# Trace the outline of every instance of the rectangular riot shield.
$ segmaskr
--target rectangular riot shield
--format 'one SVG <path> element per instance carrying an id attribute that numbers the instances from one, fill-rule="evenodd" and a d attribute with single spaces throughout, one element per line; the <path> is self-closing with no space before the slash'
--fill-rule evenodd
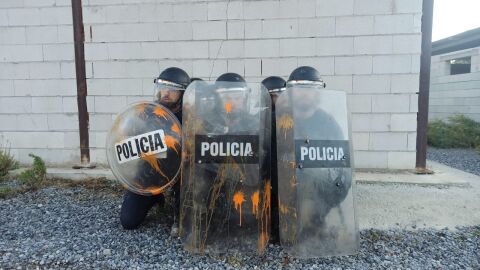
<path id="1" fill-rule="evenodd" d="M 352 175 L 353 161 L 348 118 L 346 94 L 342 91 L 324 90 L 321 85 L 288 85 L 286 90 L 278 99 L 276 105 L 277 149 L 278 168 L 279 226 L 281 244 L 286 247 L 290 254 L 297 257 L 307 258 L 351 254 L 355 253 L 359 245 L 358 227 L 355 218 L 353 190 L 354 186 Z"/>
<path id="2" fill-rule="evenodd" d="M 196 81 L 187 88 L 183 101 L 183 140 L 181 194 L 180 233 L 185 249 L 195 253 L 255 252 L 262 253 L 268 241 L 270 222 L 270 183 L 268 167 L 269 163 L 271 108 L 268 93 L 258 85 L 248 86 L 244 83 L 210 82 Z"/>

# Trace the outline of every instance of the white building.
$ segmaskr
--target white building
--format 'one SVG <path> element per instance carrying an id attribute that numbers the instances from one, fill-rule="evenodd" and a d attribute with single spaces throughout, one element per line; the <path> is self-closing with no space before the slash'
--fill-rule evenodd
<path id="1" fill-rule="evenodd" d="M 448 38 L 437 41 L 432 43 L 431 78 L 429 116 L 429 120 L 441 119 L 445 119 L 451 116 L 461 114 L 480 122 L 480 27 Z"/>
<path id="2" fill-rule="evenodd" d="M 117 112 L 131 102 L 152 99 L 152 80 L 164 67 L 175 66 L 183 68 L 193 77 L 214 78 L 224 72 L 237 72 L 253 83 L 271 75 L 286 77 L 296 66 L 311 65 L 318 69 L 330 88 L 345 90 L 349 94 L 356 168 L 415 168 L 415 159 L 421 40 L 422 0 L 260 0 L 256 1 L 214 0 L 83 0 L 86 68 L 87 72 L 90 154 L 92 162 L 107 163 L 104 148 L 107 132 Z M 0 132 L 11 144 L 12 151 L 22 163 L 30 162 L 29 152 L 39 155 L 49 164 L 66 165 L 80 162 L 78 110 L 77 106 L 71 0 L 0 0 Z"/>

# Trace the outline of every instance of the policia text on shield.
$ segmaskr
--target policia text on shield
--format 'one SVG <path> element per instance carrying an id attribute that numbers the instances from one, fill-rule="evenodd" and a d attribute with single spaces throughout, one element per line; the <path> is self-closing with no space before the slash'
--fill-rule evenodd
<path id="1" fill-rule="evenodd" d="M 234 157 L 241 156 L 253 156 L 252 147 L 250 143 L 235 142 L 229 143 L 215 142 L 211 143 L 205 142 L 201 142 L 201 156 L 204 157 L 208 152 L 210 156 L 218 156 L 225 157 L 230 156 Z"/>
<path id="2" fill-rule="evenodd" d="M 120 164 L 135 159 L 141 158 L 141 156 L 149 154 L 155 154 L 167 151 L 164 132 L 161 129 L 150 132 L 132 137 L 128 139 L 115 144 L 115 147 L 117 154 L 118 161 Z"/>
<path id="3" fill-rule="evenodd" d="M 269 77 L 260 84 L 249 84 L 238 74 L 226 73 L 213 82 L 193 80 L 184 91 L 183 102 L 167 97 L 157 99 L 167 107 L 152 108 L 150 113 L 137 107 L 131 111 L 139 115 L 133 122 L 116 124 L 112 129 L 120 127 L 128 128 L 108 144 L 115 159 L 108 158 L 112 169 L 129 190 L 125 196 L 121 218 L 123 227 L 129 228 L 127 210 L 142 209 L 130 228 L 137 227 L 154 204 L 163 201 L 163 194 L 172 187 L 179 187 L 176 220 L 179 225 L 179 234 L 186 249 L 196 253 L 221 253 L 235 251 L 263 253 L 269 241 L 279 241 L 291 255 L 299 257 L 317 257 L 355 253 L 359 244 L 357 226 L 354 213 L 351 146 L 345 93 L 341 91 L 327 90 L 317 71 L 311 67 L 299 67 L 293 71 L 287 82 L 278 77 Z M 164 124 L 172 114 L 168 111 L 176 108 L 175 116 L 182 120 L 178 107 L 183 108 L 183 124 L 181 129 L 173 123 Z M 180 87 L 181 83 L 160 78 L 160 82 L 168 87 Z M 149 133 L 158 137 L 155 146 L 145 141 Z M 145 129 L 145 122 L 158 119 L 150 129 Z"/>

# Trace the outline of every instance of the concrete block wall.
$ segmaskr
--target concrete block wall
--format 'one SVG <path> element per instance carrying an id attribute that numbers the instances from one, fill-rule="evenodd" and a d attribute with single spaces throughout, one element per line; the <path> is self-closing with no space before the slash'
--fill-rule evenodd
<path id="1" fill-rule="evenodd" d="M 480 123 L 480 47 L 478 47 L 435 56 L 432 57 L 432 64 L 429 112 L 429 120 L 444 119 L 454 115 L 462 114 Z M 449 61 L 457 58 L 466 57 L 471 56 L 471 73 L 454 75 L 450 75 Z"/>
<path id="2" fill-rule="evenodd" d="M 39 155 L 51 164 L 73 163 L 79 160 L 79 143 L 74 62 L 73 33 L 70 0 L 38 0 L 34 1 L 20 0 L 2 0 L 0 4 L 0 143 L 9 145 L 12 152 L 21 163 L 30 163 L 31 159 L 27 154 L 32 153 Z"/>
<path id="3" fill-rule="evenodd" d="M 84 0 L 85 46 L 89 96 L 87 100 L 90 116 L 91 161 L 105 163 L 103 144 L 108 130 L 117 112 L 131 101 L 153 98 L 153 78 L 166 67 L 177 66 L 186 70 L 191 76 L 214 80 L 219 75 L 227 71 L 239 73 L 252 83 L 271 75 L 287 77 L 294 68 L 303 65 L 311 65 L 318 69 L 331 89 L 339 89 L 349 93 L 356 166 L 363 168 L 414 168 L 415 161 L 416 113 L 421 40 L 421 0 L 270 0 L 266 1 L 208 0 Z M 42 47 L 53 62 L 62 56 Z M 31 55 L 37 61 L 45 62 L 43 56 Z M 49 76 L 56 76 L 55 67 L 49 68 Z M 34 51 L 16 47 L 15 50 L 27 50 L 34 55 Z M 18 76 L 19 71 L 9 75 Z M 64 104 L 73 101 L 63 100 Z"/>

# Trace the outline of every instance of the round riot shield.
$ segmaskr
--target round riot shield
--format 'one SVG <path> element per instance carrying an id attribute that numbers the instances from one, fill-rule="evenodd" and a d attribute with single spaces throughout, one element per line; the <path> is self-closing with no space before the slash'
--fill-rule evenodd
<path id="1" fill-rule="evenodd" d="M 270 216 L 270 191 L 271 185 L 268 168 L 270 160 L 270 125 L 271 117 L 269 94 L 261 88 L 260 84 L 248 86 L 244 83 L 220 82 L 194 82 L 187 88 L 183 101 L 183 127 L 182 131 L 183 153 L 180 217 L 180 233 L 185 249 L 195 253 L 222 253 L 229 252 L 262 253 L 269 239 Z"/>
<path id="2" fill-rule="evenodd" d="M 155 195 L 160 194 L 176 182 L 181 163 L 181 125 L 175 116 L 164 106 L 151 102 L 139 102 L 131 105 L 118 114 L 108 134 L 106 144 L 108 162 L 115 177 L 130 191 L 143 195 Z"/>
<path id="3" fill-rule="evenodd" d="M 281 242 L 292 256 L 307 258 L 356 253 L 359 243 L 358 227 L 355 218 L 354 208 L 352 170 L 353 164 L 346 95 L 344 91 L 325 90 L 321 84 L 289 84 L 286 91 L 280 96 L 276 104 L 276 115 L 278 171 L 278 187 Z"/>

